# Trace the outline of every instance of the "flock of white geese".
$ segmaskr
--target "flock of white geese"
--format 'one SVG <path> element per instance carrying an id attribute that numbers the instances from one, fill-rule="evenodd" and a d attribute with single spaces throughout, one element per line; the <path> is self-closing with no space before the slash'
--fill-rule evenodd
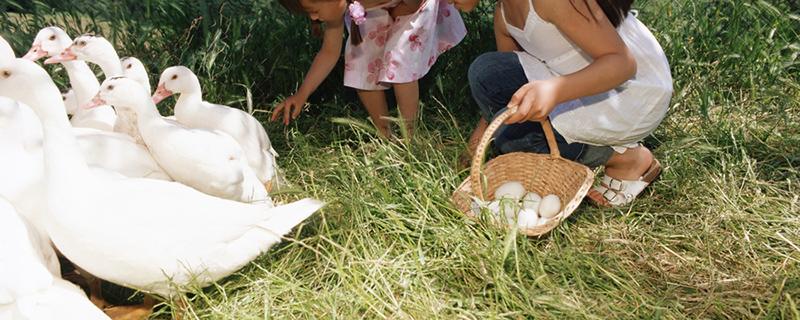
<path id="1" fill-rule="evenodd" d="M 137 58 L 120 59 L 112 44 L 100 36 L 84 35 L 72 40 L 61 28 L 49 27 L 40 31 L 25 57 L 17 59 L 10 45 L 0 36 L 0 319 L 108 319 L 111 312 L 100 310 L 77 286 L 61 278 L 57 253 L 71 260 L 81 271 L 107 281 L 166 299 L 181 299 L 184 285 L 207 285 L 235 272 L 280 241 L 289 231 L 323 206 L 321 202 L 310 198 L 275 207 L 268 193 L 281 180 L 270 141 L 261 123 L 245 111 L 203 101 L 200 83 L 191 70 L 181 66 L 164 69 L 153 96 L 145 67 Z M 35 62 L 43 58 L 45 64 L 61 63 L 73 88 L 63 95 L 45 70 Z M 173 94 L 178 96 L 173 117 L 163 117 L 154 104 Z M 149 314 L 153 300 L 148 304 L 119 312 L 123 314 L 144 310 L 143 316 Z M 101 84 L 86 62 L 98 65 L 106 78 Z"/>

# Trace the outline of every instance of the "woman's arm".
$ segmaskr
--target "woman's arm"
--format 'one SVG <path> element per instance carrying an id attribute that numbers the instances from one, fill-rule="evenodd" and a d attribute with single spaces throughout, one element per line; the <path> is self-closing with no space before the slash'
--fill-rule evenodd
<path id="1" fill-rule="evenodd" d="M 521 49 L 518 44 L 508 32 L 506 26 L 505 21 L 503 17 L 502 2 L 498 2 L 495 7 L 494 16 L 494 31 L 496 43 L 497 51 L 502 52 L 520 51 Z"/>
<path id="2" fill-rule="evenodd" d="M 271 118 L 272 121 L 277 120 L 282 113 L 284 124 L 288 124 L 292 119 L 296 119 L 301 112 L 308 98 L 318 87 L 330 73 L 340 58 L 344 31 L 343 19 L 339 20 L 326 22 L 322 46 L 320 50 L 315 57 L 303 82 L 297 92 L 280 103 L 276 107 Z"/>
<path id="3" fill-rule="evenodd" d="M 593 58 L 593 62 L 585 68 L 577 72 L 543 81 L 535 81 L 524 86 L 512 97 L 510 104 L 519 106 L 518 112 L 508 119 L 507 123 L 515 123 L 527 120 L 543 120 L 557 104 L 583 97 L 601 93 L 617 87 L 635 75 L 637 62 L 595 0 L 588 0 L 588 9 L 583 1 L 561 0 L 539 0 L 533 3 L 537 12 L 544 20 L 556 25 L 563 34 L 587 54 Z"/>

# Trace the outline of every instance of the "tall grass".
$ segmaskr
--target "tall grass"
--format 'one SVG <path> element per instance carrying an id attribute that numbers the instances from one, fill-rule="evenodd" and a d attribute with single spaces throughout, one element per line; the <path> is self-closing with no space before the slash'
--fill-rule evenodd
<path id="1" fill-rule="evenodd" d="M 796 1 L 653 0 L 636 2 L 642 20 L 654 31 L 671 61 L 676 91 L 670 113 L 663 125 L 645 141 L 667 167 L 661 180 L 630 208 L 609 211 L 582 205 L 574 216 L 543 239 L 530 239 L 465 219 L 448 203 L 448 197 L 467 172 L 455 170 L 467 132 L 478 116 L 466 82 L 466 68 L 477 55 L 493 48 L 489 1 L 473 13 L 464 15 L 471 33 L 464 43 L 445 55 L 423 82 L 421 125 L 414 141 L 399 144 L 379 140 L 369 126 L 358 125 L 367 118 L 352 92 L 341 88 L 341 65 L 311 99 L 312 108 L 290 127 L 265 123 L 280 155 L 279 161 L 296 187 L 280 196 L 286 200 L 308 195 L 328 201 L 328 206 L 289 237 L 287 241 L 231 277 L 210 288 L 195 290 L 190 303 L 189 318 L 212 319 L 324 318 L 800 318 L 800 171 L 800 15 Z M 272 1 L 165 1 L 71 2 L 44 1 L 25 6 L 10 5 L 16 12 L 0 15 L 1 32 L 20 51 L 26 50 L 38 28 L 57 23 L 73 34 L 95 30 L 115 40 L 124 55 L 139 56 L 153 73 L 173 64 L 185 64 L 199 73 L 208 99 L 246 108 L 246 91 L 251 91 L 256 115 L 266 118 L 273 102 L 294 91 L 320 43 L 309 37 L 306 18 L 288 15 Z M 168 317 L 169 309 L 164 307 L 156 317 Z"/>

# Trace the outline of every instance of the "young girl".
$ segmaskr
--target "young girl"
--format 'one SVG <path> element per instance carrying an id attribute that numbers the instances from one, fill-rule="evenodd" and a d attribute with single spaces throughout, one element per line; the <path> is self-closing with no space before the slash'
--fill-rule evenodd
<path id="1" fill-rule="evenodd" d="M 497 3 L 494 20 L 498 52 L 485 53 L 470 65 L 469 78 L 473 96 L 481 108 L 483 118 L 473 134 L 472 141 L 479 139 L 486 127 L 488 120 L 508 106 L 518 110 L 506 122 L 507 126 L 496 136 L 495 145 L 501 153 L 524 151 L 544 153 L 549 151 L 541 127 L 537 121 L 549 118 L 553 125 L 562 156 L 592 167 L 605 166 L 605 174 L 601 183 L 590 191 L 589 198 L 601 206 L 616 206 L 628 204 L 659 175 L 661 167 L 650 151 L 638 143 L 654 131 L 666 114 L 673 89 L 669 66 L 663 50 L 648 29 L 630 13 L 633 0 L 502 0 Z M 470 11 L 479 0 L 454 0 L 457 8 Z"/>
<path id="2" fill-rule="evenodd" d="M 438 56 L 461 41 L 466 33 L 466 29 L 457 10 L 444 0 L 375 0 L 354 1 L 347 0 L 279 0 L 281 4 L 291 12 L 308 14 L 312 21 L 324 24 L 323 44 L 321 50 L 316 56 L 302 84 L 296 93 L 277 105 L 272 117 L 273 122 L 282 115 L 285 125 L 300 114 L 309 96 L 329 74 L 339 59 L 344 29 L 348 26 L 349 40 L 345 49 L 345 66 L 344 85 L 356 89 L 373 122 L 383 136 L 391 136 L 387 119 L 388 107 L 384 91 L 393 86 L 401 117 L 408 129 L 412 129 L 419 105 L 418 80 L 427 73 Z"/>

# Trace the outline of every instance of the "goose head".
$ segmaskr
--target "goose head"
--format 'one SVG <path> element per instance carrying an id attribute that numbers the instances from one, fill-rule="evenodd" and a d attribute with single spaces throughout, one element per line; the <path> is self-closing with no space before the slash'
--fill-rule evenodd
<path id="1" fill-rule="evenodd" d="M 200 84 L 197 77 L 189 68 L 182 66 L 175 66 L 168 68 L 161 74 L 158 87 L 152 98 L 154 103 L 157 103 L 174 94 L 191 93 L 200 91 Z"/>
<path id="2" fill-rule="evenodd" d="M 0 60 L 4 60 L 13 59 L 16 57 L 14 52 L 10 45 L 9 44 L 4 38 L 0 37 Z"/>
<path id="3" fill-rule="evenodd" d="M 64 93 L 62 93 L 62 99 L 65 105 L 67 113 L 70 114 L 75 114 L 78 109 L 79 105 L 79 103 L 76 95 L 74 90 L 70 88 L 70 90 Z"/>
<path id="4" fill-rule="evenodd" d="M 83 106 L 85 108 L 91 108 L 102 105 L 111 105 L 118 107 L 132 108 L 137 113 L 146 108 L 151 107 L 155 110 L 155 106 L 149 103 L 150 99 L 149 92 L 143 88 L 141 84 L 134 80 L 123 76 L 106 79 L 102 84 L 98 93 L 89 103 Z"/>
<path id="5" fill-rule="evenodd" d="M 65 31 L 58 27 L 51 26 L 41 29 L 35 38 L 33 44 L 28 52 L 23 58 L 33 61 L 36 61 L 44 57 L 51 57 L 59 54 L 72 44 L 72 40 Z"/>
<path id="6" fill-rule="evenodd" d="M 81 60 L 97 64 L 101 64 L 103 57 L 109 57 L 113 56 L 116 60 L 117 55 L 113 45 L 106 39 L 100 36 L 96 36 L 91 34 L 86 34 L 78 37 L 73 41 L 71 45 L 64 49 L 61 53 L 46 60 L 44 64 L 49 64 L 58 63 L 66 61 Z"/>
<path id="7" fill-rule="evenodd" d="M 150 90 L 150 85 L 148 73 L 146 68 L 142 62 L 138 59 L 134 57 L 126 57 L 121 59 L 121 62 L 124 76 L 138 82 L 149 92 Z"/>
<path id="8" fill-rule="evenodd" d="M 24 59 L 16 59 L 10 60 L 4 59 L 0 59 L 0 96 L 5 96 L 23 103 L 31 107 L 36 114 L 41 118 L 49 117 L 51 118 L 55 115 L 62 115 L 66 120 L 66 113 L 60 96 L 60 92 L 46 71 L 34 62 Z"/>

